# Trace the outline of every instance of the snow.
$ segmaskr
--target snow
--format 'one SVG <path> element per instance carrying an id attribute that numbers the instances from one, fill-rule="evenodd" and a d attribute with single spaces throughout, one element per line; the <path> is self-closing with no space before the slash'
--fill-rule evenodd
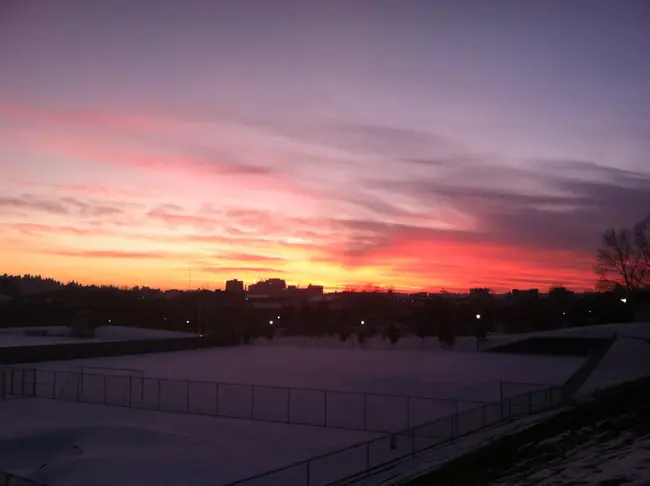
<path id="1" fill-rule="evenodd" d="M 51 485 L 122 484 L 156 484 L 221 484 L 376 437 L 366 432 L 198 416 L 36 399 L 0 401 L 0 468 L 38 479 Z M 458 399 L 462 409 L 475 405 L 469 401 L 497 401 L 502 396 L 518 395 L 534 388 L 530 384 L 563 384 L 584 362 L 585 358 L 476 353 L 474 338 L 458 338 L 454 351 L 441 349 L 436 339 L 402 338 L 396 349 L 377 336 L 360 348 L 333 338 L 280 337 L 270 341 L 263 339 L 247 346 L 45 363 L 29 366 L 44 370 L 68 370 L 76 372 L 87 366 L 141 370 L 144 377 L 326 390 Z M 638 339 L 622 338 L 616 342 L 581 391 L 586 392 L 650 372 L 650 354 L 646 343 Z M 506 336 L 491 335 L 484 347 L 538 335 L 609 337 L 613 334 L 650 338 L 649 324 L 625 324 Z M 524 421 L 486 431 L 473 438 L 463 439 L 401 470 L 409 473 L 438 462 L 528 423 Z M 99 329 L 97 340 L 120 340 L 191 335 L 107 326 Z M 341 394 L 331 405 L 330 413 L 353 418 L 357 412 L 352 401 Z M 57 339 L 50 337 L 26 337 L 14 328 L 7 334 L 0 334 L 0 347 L 11 341 L 22 344 L 28 341 Z M 256 398 L 265 404 L 287 403 L 271 394 L 270 389 L 257 390 Z M 306 400 L 294 410 L 309 415 L 323 404 Z M 173 401 L 187 388 L 168 384 L 163 394 Z M 251 406 L 248 394 L 230 402 L 233 412 Z M 436 415 L 454 413 L 459 405 L 441 400 Z M 358 458 L 342 455 L 334 466 L 359 464 Z M 207 398 L 213 384 L 206 383 L 204 393 Z M 133 373 L 125 373 L 121 378 L 130 381 Z M 293 476 L 285 482 L 291 485 L 299 476 Z M 299 466 L 288 473 L 301 475 Z M 148 378 L 139 379 L 143 390 Z M 236 384 L 226 393 L 236 394 Z M 398 415 L 383 411 L 380 416 Z M 540 418 L 524 419 L 532 423 Z"/>
<path id="2" fill-rule="evenodd" d="M 220 484 L 373 438 L 376 434 L 303 426 L 288 426 L 259 422 L 215 418 L 60 402 L 41 399 L 13 399 L 0 404 L 0 469 L 43 482 L 51 486 L 153 485 L 158 486 L 188 484 L 200 486 Z"/>
<path id="3" fill-rule="evenodd" d="M 350 484 L 369 486 L 385 486 L 407 482 L 423 475 L 428 472 L 436 469 L 445 463 L 462 456 L 474 450 L 488 445 L 492 442 L 506 435 L 514 434 L 523 430 L 551 417 L 560 411 L 554 410 L 549 412 L 522 418 L 512 422 L 503 423 L 457 440 L 445 445 L 420 454 L 413 458 L 405 460 L 377 472 L 366 478 L 360 479 Z"/>
<path id="4" fill-rule="evenodd" d="M 517 467 L 517 471 L 510 474 L 502 480 L 493 484 L 497 486 L 522 486 L 527 485 L 550 486 L 560 484 L 606 484 L 647 485 L 650 479 L 650 436 L 640 437 L 628 432 L 624 432 L 614 439 L 608 440 L 596 438 L 586 443 L 565 451 L 558 457 L 546 463 L 544 468 L 534 468 L 528 467 L 524 464 Z"/>
<path id="5" fill-rule="evenodd" d="M 531 356 L 491 353 L 419 352 L 396 350 L 329 349 L 286 346 L 243 346 L 129 356 L 83 359 L 66 362 L 39 363 L 37 368 L 45 369 L 77 370 L 83 366 L 99 366 L 142 370 L 145 377 L 248 384 L 418 396 L 476 401 L 495 401 L 500 399 L 500 381 L 540 384 L 563 384 L 584 362 L 584 358 L 566 357 Z M 530 386 L 507 385 L 503 388 L 507 395 L 518 394 L 531 390 Z"/>
<path id="6" fill-rule="evenodd" d="M 627 381 L 633 380 L 650 374 L 650 344 L 639 339 L 626 337 L 619 337 L 577 393 L 582 396 L 590 395 L 596 391 Z"/>
<path id="7" fill-rule="evenodd" d="M 188 337 L 196 336 L 196 334 L 174 331 L 148 329 L 118 326 L 101 326 L 95 329 L 95 338 L 79 338 L 71 337 L 69 328 L 62 326 L 50 326 L 48 327 L 24 327 L 0 328 L 0 347 L 47 345 L 52 345 L 68 343 L 123 341 Z M 27 335 L 30 333 L 43 333 L 46 335 Z"/>

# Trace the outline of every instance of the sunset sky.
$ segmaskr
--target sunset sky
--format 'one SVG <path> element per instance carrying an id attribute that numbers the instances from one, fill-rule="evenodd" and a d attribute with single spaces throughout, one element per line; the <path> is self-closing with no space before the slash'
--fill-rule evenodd
<path id="1" fill-rule="evenodd" d="M 285 278 L 289 284 L 323 283 L 328 290 L 367 283 L 407 290 L 452 290 L 484 285 L 497 291 L 562 284 L 578 290 L 594 287 L 592 265 L 602 229 L 630 224 L 650 213 L 650 3 L 646 1 L 327 0 L 81 1 L 4 0 L 0 5 L 0 273 L 30 273 L 87 283 L 187 288 L 190 267 L 193 287 L 222 288 L 226 279 Z"/>

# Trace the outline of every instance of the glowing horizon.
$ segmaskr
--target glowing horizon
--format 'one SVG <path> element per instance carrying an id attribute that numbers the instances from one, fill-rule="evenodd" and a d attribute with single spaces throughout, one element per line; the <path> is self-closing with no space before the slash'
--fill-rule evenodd
<path id="1" fill-rule="evenodd" d="M 233 277 L 248 283 L 276 276 L 296 285 L 319 284 L 330 290 L 372 285 L 399 290 L 432 291 L 488 287 L 497 292 L 562 285 L 575 290 L 590 290 L 595 283 L 592 267 L 600 233 L 608 226 L 626 226 L 650 213 L 650 140 L 646 96 L 650 79 L 648 26 L 650 17 L 642 0 L 620 5 L 592 4 L 523 5 L 502 1 L 487 9 L 474 0 L 435 3 L 327 2 L 327 6 L 287 0 L 264 6 L 246 0 L 221 4 L 174 2 L 112 2 L 103 7 L 73 0 L 52 3 L 17 1 L 0 20 L 0 63 L 7 68 L 0 84 L 0 273 L 38 274 L 64 281 L 185 289 L 191 267 L 194 287 L 222 288 Z"/>

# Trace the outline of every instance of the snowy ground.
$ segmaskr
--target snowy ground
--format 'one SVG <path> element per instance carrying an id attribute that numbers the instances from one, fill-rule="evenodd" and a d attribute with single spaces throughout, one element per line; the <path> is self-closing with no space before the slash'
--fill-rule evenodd
<path id="1" fill-rule="evenodd" d="M 53 345 L 67 343 L 121 341 L 194 336 L 196 334 L 175 331 L 157 330 L 116 326 L 103 326 L 96 329 L 94 338 L 78 338 L 70 337 L 70 332 L 68 328 L 63 326 L 53 326 L 49 327 L 24 327 L 0 328 L 0 347 L 17 346 L 48 345 Z M 30 334 L 42 333 L 45 335 L 28 335 Z"/>
<path id="2" fill-rule="evenodd" d="M 465 353 L 443 352 L 429 353 L 394 350 L 329 349 L 286 346 L 245 346 L 129 356 L 85 359 L 66 362 L 39 363 L 37 368 L 46 369 L 78 370 L 81 366 L 95 366 L 137 369 L 142 370 L 145 377 L 150 377 L 310 388 L 484 401 L 494 401 L 500 398 L 500 381 L 540 384 L 562 384 L 584 362 L 584 358 L 513 355 L 492 353 Z M 522 393 L 530 388 L 512 386 L 505 391 L 509 394 Z"/>
<path id="3" fill-rule="evenodd" d="M 650 344 L 639 339 L 619 336 L 603 359 L 577 393 L 583 397 L 588 396 L 599 390 L 607 388 L 617 384 L 650 375 Z"/>
<path id="4" fill-rule="evenodd" d="M 0 403 L 0 468 L 41 479 L 52 485 L 123 484 L 147 485 L 143 478 L 152 478 L 152 484 L 218 484 L 278 467 L 327 451 L 363 441 L 374 436 L 368 433 L 292 425 L 272 424 L 259 421 L 236 420 L 68 403 L 37 399 L 20 399 Z M 423 396 L 467 400 L 494 401 L 500 398 L 500 382 L 561 384 L 584 363 L 584 358 L 533 356 L 468 352 L 475 349 L 474 338 L 458 338 L 456 352 L 440 349 L 436 339 L 431 338 L 423 344 L 416 338 L 401 340 L 397 350 L 381 339 L 368 343 L 369 349 L 361 349 L 333 339 L 327 343 L 299 338 L 282 338 L 269 342 L 262 340 L 252 346 L 80 360 L 37 364 L 38 369 L 79 370 L 83 365 L 142 370 L 145 377 L 237 383 L 375 393 Z M 638 358 L 648 345 L 640 340 L 623 339 L 618 342 L 594 374 L 596 383 L 609 383 L 634 374 L 648 373 Z M 610 336 L 617 330 L 621 335 L 650 336 L 647 324 L 595 327 L 535 334 L 547 335 Z M 99 338 L 121 340 L 126 334 L 108 327 Z M 487 345 L 494 345 L 531 335 L 490 337 Z M 530 390 L 526 386 L 505 385 L 507 396 Z M 44 463 L 43 476 L 32 475 Z M 352 414 L 352 408 L 341 402 L 340 407 Z M 454 413 L 447 403 L 445 413 Z"/>
<path id="5" fill-rule="evenodd" d="M 647 485 L 650 481 L 650 435 L 639 436 L 630 432 L 623 432 L 617 437 L 595 437 L 583 444 L 572 446 L 565 445 L 569 436 L 577 432 L 572 431 L 550 440 L 538 443 L 540 447 L 554 447 L 562 449 L 562 454 L 546 460 L 540 465 L 531 462 L 520 464 L 505 477 L 491 484 L 495 486 L 551 486 L 559 484 L 566 485 L 582 485 L 586 484 L 601 485 L 605 484 L 618 485 Z"/>
<path id="6" fill-rule="evenodd" d="M 12 399 L 0 404 L 0 469 L 44 482 L 50 486 L 117 486 L 218 485 L 372 438 L 377 434 L 302 426 L 289 426 L 259 422 L 223 419 L 51 401 L 43 399 Z"/>

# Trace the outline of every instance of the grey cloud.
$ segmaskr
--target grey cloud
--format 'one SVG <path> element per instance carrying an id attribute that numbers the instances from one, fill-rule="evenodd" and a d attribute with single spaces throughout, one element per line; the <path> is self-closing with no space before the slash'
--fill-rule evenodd
<path id="1" fill-rule="evenodd" d="M 347 243 L 345 253 L 351 260 L 361 259 L 384 246 L 403 239 L 417 238 L 432 241 L 480 242 L 548 250 L 562 250 L 589 253 L 598 245 L 600 232 L 608 226 L 628 226 L 650 213 L 650 178 L 640 173 L 601 166 L 592 162 L 576 161 L 541 161 L 526 168 L 510 167 L 504 165 L 476 162 L 466 158 L 463 164 L 454 164 L 452 177 L 405 179 L 396 182 L 382 181 L 370 181 L 376 187 L 412 197 L 422 205 L 435 207 L 441 205 L 451 207 L 472 218 L 476 223 L 472 231 L 448 231 L 419 226 L 388 224 L 369 221 L 355 221 L 339 222 L 346 230 Z M 523 189 L 538 186 L 535 192 Z"/>
<path id="2" fill-rule="evenodd" d="M 95 201 L 86 201 L 68 197 L 58 198 L 46 198 L 25 194 L 18 197 L 8 198 L 0 198 L 0 207 L 10 210 L 15 209 L 31 212 L 31 211 L 42 212 L 61 215 L 78 215 L 86 217 L 101 217 L 117 215 L 125 211 L 116 205 L 109 205 Z"/>

